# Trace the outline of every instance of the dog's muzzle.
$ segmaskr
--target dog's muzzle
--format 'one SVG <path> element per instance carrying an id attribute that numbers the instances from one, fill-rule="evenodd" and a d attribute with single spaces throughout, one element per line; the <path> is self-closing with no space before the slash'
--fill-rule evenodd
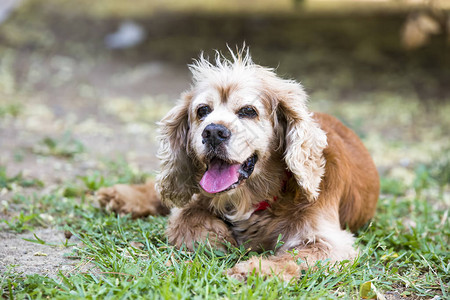
<path id="1" fill-rule="evenodd" d="M 230 130 L 223 125 L 211 123 L 205 127 L 202 133 L 202 143 L 206 146 L 207 156 L 206 154 L 207 163 L 207 169 L 199 183 L 203 190 L 211 194 L 227 191 L 236 187 L 246 179 L 248 179 L 252 173 L 257 160 L 257 155 L 254 154 L 242 162 L 231 161 L 228 156 L 225 144 L 230 140 L 231 134 Z"/>

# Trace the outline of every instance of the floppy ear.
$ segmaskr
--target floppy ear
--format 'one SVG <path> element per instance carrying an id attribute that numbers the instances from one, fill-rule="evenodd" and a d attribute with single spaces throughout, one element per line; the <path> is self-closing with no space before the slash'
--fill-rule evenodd
<path id="1" fill-rule="evenodd" d="M 158 157 L 161 161 L 160 172 L 156 179 L 156 188 L 160 194 L 162 201 L 166 204 L 180 206 L 190 201 L 193 194 L 198 192 L 198 186 L 195 180 L 195 172 L 196 168 L 193 160 L 188 154 L 188 137 L 189 125 L 188 110 L 192 95 L 188 94 L 184 94 L 180 103 L 168 112 L 159 124 L 161 134 L 159 138 L 160 146 L 158 152 Z"/>
<path id="2" fill-rule="evenodd" d="M 302 87 L 299 83 L 292 81 L 280 79 L 273 74 L 269 80 L 268 91 L 271 96 L 273 105 L 277 107 L 278 122 L 286 122 L 284 133 L 284 145 L 285 149 L 284 156 L 285 161 L 288 168 L 294 175 L 299 185 L 304 191 L 309 201 L 313 201 L 317 199 L 320 191 L 319 189 L 322 177 L 325 171 L 325 159 L 323 155 L 323 151 L 327 145 L 327 138 L 325 133 L 312 117 L 306 106 L 306 95 Z"/>

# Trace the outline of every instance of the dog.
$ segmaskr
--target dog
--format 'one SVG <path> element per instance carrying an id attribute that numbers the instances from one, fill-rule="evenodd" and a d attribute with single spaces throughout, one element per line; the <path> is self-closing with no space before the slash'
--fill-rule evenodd
<path id="1" fill-rule="evenodd" d="M 241 246 L 258 252 L 273 250 L 275 255 L 263 258 L 256 256 L 237 264 L 226 272 L 229 276 L 244 280 L 252 271 L 264 276 L 276 275 L 285 280 L 300 277 L 300 271 L 314 265 L 317 260 L 329 260 L 335 262 L 354 259 L 358 253 L 353 246 L 354 237 L 346 228 L 354 232 L 370 220 L 374 215 L 379 194 L 379 176 L 370 155 L 356 134 L 332 116 L 322 113 L 311 113 L 307 107 L 307 96 L 299 83 L 278 77 L 273 70 L 253 63 L 248 48 L 233 54 L 229 60 L 218 53 L 212 63 L 202 55 L 190 67 L 193 77 L 193 83 L 189 91 L 182 94 L 180 102 L 160 121 L 160 150 L 161 169 L 156 178 L 156 185 L 151 181 L 141 185 L 118 185 L 98 190 L 100 205 L 118 213 L 131 213 L 133 217 L 169 213 L 167 236 L 170 244 L 194 251 L 197 244 L 207 242 L 214 248 L 226 250 L 226 245 Z"/>

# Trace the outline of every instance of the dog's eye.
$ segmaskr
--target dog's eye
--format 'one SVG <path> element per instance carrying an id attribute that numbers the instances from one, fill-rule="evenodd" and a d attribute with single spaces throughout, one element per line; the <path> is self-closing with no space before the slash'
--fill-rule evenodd
<path id="1" fill-rule="evenodd" d="M 238 112 L 239 119 L 240 118 L 255 118 L 257 116 L 257 112 L 256 111 L 253 107 L 249 106 L 248 106 L 241 108 Z"/>
<path id="2" fill-rule="evenodd" d="M 205 117 L 210 113 L 211 113 L 211 108 L 209 106 L 205 105 L 200 107 L 197 109 L 197 116 L 199 119 L 203 119 Z"/>

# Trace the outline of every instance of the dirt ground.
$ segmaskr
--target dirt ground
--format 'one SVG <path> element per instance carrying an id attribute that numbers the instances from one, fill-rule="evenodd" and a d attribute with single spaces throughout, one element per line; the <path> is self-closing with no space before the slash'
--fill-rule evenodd
<path id="1" fill-rule="evenodd" d="M 282 75 L 302 80 L 310 94 L 312 108 L 336 114 L 357 129 L 373 154 L 382 174 L 393 174 L 407 181 L 412 179 L 414 162 L 432 160 L 431 154 L 448 146 L 448 123 L 449 101 L 447 57 L 441 51 L 441 41 L 436 39 L 434 46 L 421 50 L 417 59 L 398 49 L 398 33 L 403 18 L 396 16 L 371 17 L 339 20 L 342 27 L 356 31 L 344 33 L 346 39 L 364 40 L 368 43 L 341 42 L 339 29 L 323 32 L 334 20 L 307 16 L 295 21 L 270 16 L 203 16 L 163 14 L 138 20 L 148 33 L 145 43 L 127 50 L 107 50 L 102 41 L 107 34 L 115 31 L 122 20 L 118 18 L 100 20 L 40 5 L 22 7 L 0 26 L 0 105 L 14 109 L 0 117 L 0 166 L 5 166 L 8 177 L 20 173 L 26 178 L 38 179 L 45 184 L 41 189 L 17 187 L 0 190 L 0 218 L 8 220 L 19 214 L 11 200 L 17 194 L 47 194 L 61 185 L 96 171 L 107 172 L 107 161 L 123 157 L 132 168 L 152 174 L 159 166 L 155 155 L 157 147 L 155 124 L 173 104 L 181 92 L 189 87 L 190 76 L 186 64 L 203 49 L 225 48 L 225 43 L 240 44 L 245 40 L 254 47 L 255 61 L 277 68 Z M 60 244 L 65 241 L 64 232 L 58 228 L 41 228 L 22 234 L 14 233 L 5 229 L 0 232 L 0 273 L 13 266 L 14 271 L 55 276 L 59 270 L 81 270 L 78 259 L 69 257 L 72 247 L 39 245 L 25 240 L 35 234 L 47 243 Z M 70 157 L 53 153 L 43 142 L 48 137 L 59 141 L 67 133 L 83 146 L 83 151 Z M 377 115 L 372 111 L 383 106 L 383 102 L 394 105 Z M 362 19 L 366 23 L 364 28 L 356 26 Z M 303 29 L 297 24 L 309 24 L 310 29 Z M 396 45 L 393 50 L 386 45 L 392 41 Z M 417 115 L 427 116 L 416 122 Z M 76 245 L 72 237 L 68 242 Z M 385 30 L 378 30 L 380 23 Z M 403 71 L 409 75 L 405 80 Z"/>
<path id="2" fill-rule="evenodd" d="M 2 241 L 0 255 L 0 261 L 2 261 L 0 268 L 0 272 L 4 272 L 10 270 L 12 265 L 15 272 L 26 274 L 38 274 L 56 278 L 59 271 L 66 273 L 81 272 L 93 266 L 85 264 L 81 265 L 80 262 L 76 256 L 71 256 L 71 251 L 78 241 L 74 238 L 68 239 L 68 247 L 64 246 L 66 239 L 63 231 L 53 228 L 46 228 L 44 229 L 39 229 L 19 235 L 6 232 L 0 232 L 0 238 Z M 25 240 L 36 240 L 35 235 L 53 246 L 39 244 Z"/>

